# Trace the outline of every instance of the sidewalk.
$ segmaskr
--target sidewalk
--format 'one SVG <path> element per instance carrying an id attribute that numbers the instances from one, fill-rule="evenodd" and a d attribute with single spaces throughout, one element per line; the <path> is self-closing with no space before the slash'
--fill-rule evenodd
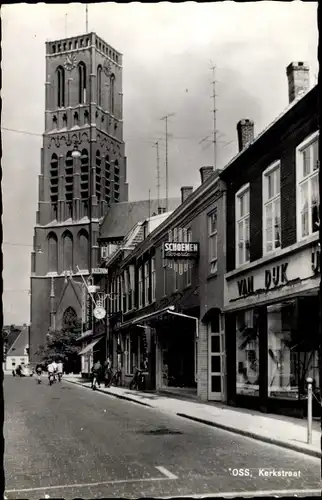
<path id="1" fill-rule="evenodd" d="M 98 391 L 115 397 L 174 414 L 181 417 L 226 430 L 258 440 L 307 454 L 316 457 L 321 457 L 321 440 L 320 422 L 313 420 L 312 444 L 307 444 L 307 429 L 305 420 L 290 418 L 274 415 L 269 416 L 260 412 L 238 409 L 232 409 L 218 405 L 178 399 L 153 393 L 133 391 L 126 388 L 112 387 L 106 388 L 102 385 Z M 68 375 L 63 378 L 69 382 L 90 388 L 90 382 L 84 382 L 80 376 L 74 375 Z"/>

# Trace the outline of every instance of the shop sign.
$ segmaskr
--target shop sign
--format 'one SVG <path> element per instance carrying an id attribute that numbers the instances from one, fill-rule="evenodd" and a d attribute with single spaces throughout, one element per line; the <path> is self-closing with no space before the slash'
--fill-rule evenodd
<path id="1" fill-rule="evenodd" d="M 283 264 L 275 266 L 269 269 L 265 270 L 264 278 L 265 288 L 267 290 L 274 288 L 287 283 L 288 281 L 287 275 L 287 271 L 288 263 L 283 263 Z M 238 291 L 239 297 L 247 296 L 254 292 L 254 276 L 251 276 L 237 281 Z"/>
<path id="2" fill-rule="evenodd" d="M 184 242 L 165 242 L 162 247 L 163 259 L 180 258 L 178 259 L 184 258 L 193 259 L 198 257 L 199 253 L 199 242 L 192 242 L 188 243 Z"/>
<path id="3" fill-rule="evenodd" d="M 108 269 L 102 268 L 92 268 L 92 274 L 108 274 Z"/>

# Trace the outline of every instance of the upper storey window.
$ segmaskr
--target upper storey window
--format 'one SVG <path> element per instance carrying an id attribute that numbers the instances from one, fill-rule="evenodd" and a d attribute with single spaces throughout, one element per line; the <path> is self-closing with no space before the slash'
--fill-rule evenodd
<path id="1" fill-rule="evenodd" d="M 318 177 L 319 167 L 319 131 L 310 136 L 297 147 L 296 152 L 297 188 L 297 227 L 299 239 L 304 238 L 318 231 L 319 227 L 319 203 L 320 205 Z"/>
<path id="2" fill-rule="evenodd" d="M 86 97 L 87 99 L 86 90 L 86 67 L 84 63 L 80 62 L 78 66 L 79 80 L 79 104 L 83 104 L 86 103 Z"/>
<path id="3" fill-rule="evenodd" d="M 61 66 L 59 66 L 56 71 L 56 75 L 57 93 L 57 107 L 64 107 L 65 105 L 65 77 L 64 68 Z"/>
<path id="4" fill-rule="evenodd" d="M 277 161 L 266 169 L 263 174 L 263 242 L 264 254 L 278 248 L 281 246 L 281 215 L 280 192 L 280 162 Z"/>
<path id="5" fill-rule="evenodd" d="M 250 258 L 249 243 L 249 222 L 250 214 L 249 191 L 249 184 L 244 186 L 237 192 L 236 197 L 235 209 L 236 211 L 236 261 L 237 267 L 249 262 Z"/>
<path id="6" fill-rule="evenodd" d="M 102 106 L 102 67 L 99 65 L 97 69 L 97 104 L 100 106 Z"/>
<path id="7" fill-rule="evenodd" d="M 113 73 L 110 78 L 110 111 L 113 116 L 115 113 L 115 76 Z"/>

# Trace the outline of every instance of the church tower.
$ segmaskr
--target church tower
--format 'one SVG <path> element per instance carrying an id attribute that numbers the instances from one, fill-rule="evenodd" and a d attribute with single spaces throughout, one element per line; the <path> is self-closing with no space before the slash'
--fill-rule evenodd
<path id="1" fill-rule="evenodd" d="M 33 361 L 38 346 L 44 343 L 48 331 L 53 325 L 53 277 L 55 293 L 55 328 L 62 328 L 66 319 L 74 315 L 81 319 L 82 295 L 81 291 L 82 273 L 85 278 L 95 272 L 99 262 L 98 234 L 100 221 L 112 204 L 128 200 L 128 186 L 126 180 L 126 162 L 123 137 L 122 55 L 93 33 L 46 43 L 46 63 L 45 128 L 41 153 L 41 172 L 39 176 L 39 195 L 31 263 L 31 315 L 30 354 Z M 67 287 L 67 281 L 72 281 L 72 286 Z M 71 276 L 72 280 L 66 278 L 66 272 Z"/>

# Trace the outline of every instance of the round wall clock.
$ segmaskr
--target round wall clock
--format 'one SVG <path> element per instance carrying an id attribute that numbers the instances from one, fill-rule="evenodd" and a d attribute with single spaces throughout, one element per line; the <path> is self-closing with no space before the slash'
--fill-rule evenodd
<path id="1" fill-rule="evenodd" d="M 94 309 L 93 313 L 96 319 L 103 319 L 105 317 L 106 313 L 105 308 L 98 306 Z"/>
<path id="2" fill-rule="evenodd" d="M 71 71 L 76 65 L 76 58 L 75 54 L 68 54 L 66 58 L 64 64 L 64 66 L 67 71 Z"/>

